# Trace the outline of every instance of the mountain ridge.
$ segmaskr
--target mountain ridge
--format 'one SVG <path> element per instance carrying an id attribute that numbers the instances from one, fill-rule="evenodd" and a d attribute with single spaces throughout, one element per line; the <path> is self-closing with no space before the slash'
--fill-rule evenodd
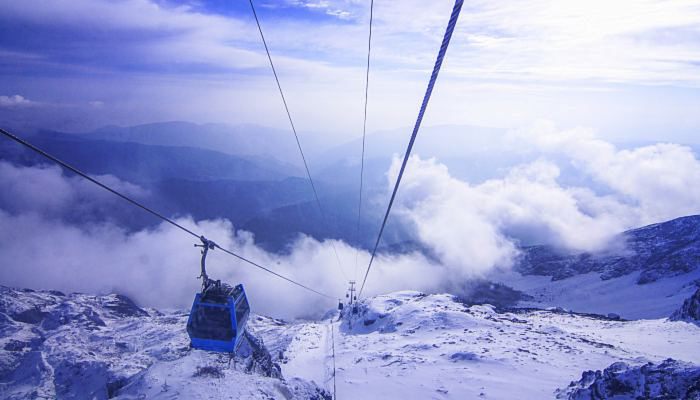
<path id="1" fill-rule="evenodd" d="M 624 248 L 608 250 L 599 253 L 581 252 L 570 252 L 545 245 L 530 246 L 522 249 L 523 255 L 516 264 L 515 270 L 524 275 L 552 276 L 552 280 L 559 280 L 582 274 L 593 272 L 599 273 L 603 280 L 616 278 L 638 271 L 642 272 L 636 283 L 641 284 L 650 283 L 662 278 L 684 274 L 696 270 L 700 262 L 700 215 L 691 215 L 628 230 L 620 234 L 614 240 L 624 244 Z"/>

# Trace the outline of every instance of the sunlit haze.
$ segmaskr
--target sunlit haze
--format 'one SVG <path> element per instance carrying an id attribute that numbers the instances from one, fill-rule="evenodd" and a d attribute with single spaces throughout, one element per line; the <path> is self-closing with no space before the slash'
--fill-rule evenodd
<path id="1" fill-rule="evenodd" d="M 614 141 L 647 140 L 695 143 L 700 121 L 700 5 L 695 1 L 566 1 L 474 1 L 466 3 L 425 125 L 474 125 L 515 129 L 544 118 L 564 128 L 587 127 Z M 14 1 L 1 5 L 0 63 L 0 118 L 17 126 L 83 131 L 111 124 L 123 126 L 173 120 L 204 123 L 255 124 L 287 129 L 287 121 L 247 1 L 110 1 L 78 0 L 67 2 Z M 345 141 L 361 136 L 368 7 L 362 1 L 260 1 L 259 15 L 300 132 L 315 132 Z M 372 61 L 370 76 L 368 130 L 373 131 L 411 127 L 440 41 L 444 18 L 452 6 L 450 1 L 376 1 Z"/>

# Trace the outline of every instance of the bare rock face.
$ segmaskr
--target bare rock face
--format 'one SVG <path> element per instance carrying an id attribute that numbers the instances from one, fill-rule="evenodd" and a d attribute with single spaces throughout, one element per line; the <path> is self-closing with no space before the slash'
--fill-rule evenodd
<path id="1" fill-rule="evenodd" d="M 249 373 L 254 373 L 263 376 L 281 379 L 283 378 L 280 366 L 274 362 L 271 355 L 262 340 L 253 335 L 249 331 L 245 331 L 245 340 L 237 353 L 245 358 L 245 371 Z"/>
<path id="2" fill-rule="evenodd" d="M 679 309 L 672 314 L 670 318 L 672 320 L 680 320 L 698 323 L 700 323 L 700 287 L 691 297 L 684 301 L 684 302 L 680 309 Z"/>
<path id="3" fill-rule="evenodd" d="M 659 364 L 649 363 L 645 365 L 634 367 L 622 362 L 615 362 L 603 371 L 587 371 L 582 374 L 582 378 L 578 381 L 571 383 L 568 388 L 559 392 L 557 398 L 573 400 L 636 399 L 675 399 L 700 400 L 700 366 L 690 364 L 670 359 L 668 359 Z"/>

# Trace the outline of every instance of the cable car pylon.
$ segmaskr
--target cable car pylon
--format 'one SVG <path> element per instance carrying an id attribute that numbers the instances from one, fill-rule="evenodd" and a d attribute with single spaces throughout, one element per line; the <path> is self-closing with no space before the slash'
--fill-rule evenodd
<path id="1" fill-rule="evenodd" d="M 353 314 L 357 314 L 358 310 L 357 305 L 355 302 L 357 298 L 355 294 L 356 288 L 355 289 L 356 281 L 352 280 L 349 281 L 349 286 L 348 291 L 346 294 L 346 298 L 348 298 L 348 305 L 350 309 L 351 309 Z"/>

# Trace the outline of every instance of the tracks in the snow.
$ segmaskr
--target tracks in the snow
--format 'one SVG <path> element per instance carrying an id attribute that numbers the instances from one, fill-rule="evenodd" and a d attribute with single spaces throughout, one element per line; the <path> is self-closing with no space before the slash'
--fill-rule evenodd
<path id="1" fill-rule="evenodd" d="M 280 335 L 269 338 L 272 343 L 282 343 L 278 345 L 272 344 L 271 347 L 277 352 L 284 352 L 284 360 L 281 364 L 283 376 L 295 377 L 314 382 L 331 394 L 333 399 L 337 399 L 337 367 L 343 367 L 340 363 L 336 361 L 336 347 L 343 346 L 341 342 L 336 343 L 336 340 L 342 340 L 342 335 L 337 330 L 340 323 L 333 320 L 319 321 L 294 324 L 294 328 L 287 328 L 282 330 Z"/>

